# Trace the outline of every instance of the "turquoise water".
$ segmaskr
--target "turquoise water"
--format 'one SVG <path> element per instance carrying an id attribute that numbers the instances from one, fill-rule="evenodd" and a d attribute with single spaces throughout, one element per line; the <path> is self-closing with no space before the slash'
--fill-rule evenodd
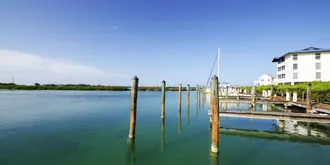
<path id="1" fill-rule="evenodd" d="M 189 108 L 186 100 L 186 96 L 184 92 L 181 113 L 179 115 L 177 92 L 167 92 L 166 103 L 166 118 L 163 131 L 160 116 L 160 92 L 139 92 L 137 110 L 136 138 L 132 146 L 127 139 L 128 135 L 130 99 L 127 92 L 92 92 L 70 91 L 0 91 L 0 165 L 20 165 L 24 164 L 43 165 L 116 165 L 126 164 L 145 165 L 166 165 L 170 164 L 187 165 L 203 165 L 208 164 L 235 165 L 239 164 L 260 165 L 319 164 L 327 164 L 330 160 L 330 145 L 318 143 L 317 135 L 327 139 L 328 135 L 327 126 L 320 128 L 312 124 L 308 135 L 315 139 L 313 143 L 308 140 L 265 138 L 257 136 L 248 136 L 241 134 L 220 134 L 220 152 L 218 157 L 210 156 L 210 134 L 208 112 L 208 105 L 203 96 L 197 105 L 195 92 L 191 92 L 191 102 Z M 277 121 L 272 120 L 247 119 L 220 117 L 220 127 L 227 129 L 266 131 L 276 133 L 278 132 Z M 287 121 L 289 125 L 285 130 L 285 134 L 294 133 L 303 135 L 306 131 L 306 123 L 293 123 L 294 129 L 290 127 L 291 121 Z M 239 107 L 244 110 L 248 105 L 231 105 L 232 108 Z"/>

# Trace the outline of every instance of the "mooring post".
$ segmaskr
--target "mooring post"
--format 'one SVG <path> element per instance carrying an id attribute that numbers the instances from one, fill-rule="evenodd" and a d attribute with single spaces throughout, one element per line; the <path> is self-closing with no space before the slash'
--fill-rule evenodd
<path id="1" fill-rule="evenodd" d="M 286 101 L 290 101 L 290 92 L 288 90 L 286 93 Z"/>
<path id="2" fill-rule="evenodd" d="M 228 99 L 228 86 L 226 86 L 226 99 Z"/>
<path id="3" fill-rule="evenodd" d="M 196 85 L 196 104 L 198 104 L 199 96 L 199 92 L 198 85 Z"/>
<path id="4" fill-rule="evenodd" d="M 164 119 L 165 117 L 165 97 L 166 87 L 166 83 L 164 79 L 162 82 L 162 94 L 161 107 L 162 105 L 161 110 L 161 119 Z"/>
<path id="5" fill-rule="evenodd" d="M 240 100 L 240 88 L 237 88 L 237 100 Z"/>
<path id="6" fill-rule="evenodd" d="M 129 139 L 133 139 L 135 138 L 135 134 L 136 118 L 136 110 L 137 104 L 138 88 L 138 81 L 139 81 L 138 77 L 134 76 L 132 79 L 131 96 L 131 101 L 130 118 L 130 126 L 129 135 Z"/>
<path id="7" fill-rule="evenodd" d="M 219 141 L 219 100 L 218 95 L 219 91 L 218 82 L 218 78 L 215 74 L 213 77 L 212 75 L 212 90 L 213 100 L 212 98 L 213 105 L 212 126 L 212 137 L 211 152 L 214 153 L 218 153 Z"/>
<path id="8" fill-rule="evenodd" d="M 251 92 L 251 99 L 250 108 L 251 110 L 255 108 L 255 104 L 256 98 L 255 97 L 256 95 L 255 86 L 253 86 Z"/>
<path id="9" fill-rule="evenodd" d="M 191 104 L 190 103 L 190 85 L 188 83 L 187 88 L 187 105 Z"/>
<path id="10" fill-rule="evenodd" d="M 213 114 L 213 96 L 214 98 L 212 91 L 213 93 L 213 86 L 212 84 L 210 88 L 211 88 L 210 96 L 209 105 L 210 112 L 209 115 L 209 127 L 212 128 L 212 122 L 213 116 L 212 118 Z"/>
<path id="11" fill-rule="evenodd" d="M 302 100 L 305 101 L 305 91 L 302 91 Z"/>
<path id="12" fill-rule="evenodd" d="M 182 83 L 179 84 L 178 95 L 178 106 L 181 111 L 181 107 L 182 95 Z"/>
<path id="13" fill-rule="evenodd" d="M 273 87 L 271 87 L 270 93 L 270 97 L 269 95 L 270 98 L 270 101 L 274 100 L 273 99 Z"/>
<path id="14" fill-rule="evenodd" d="M 293 92 L 289 91 L 289 100 L 291 103 L 292 99 L 292 93 Z"/>
<path id="15" fill-rule="evenodd" d="M 293 100 L 292 98 L 293 102 L 297 102 L 298 98 L 298 96 L 297 91 L 294 91 L 293 94 Z"/>
<path id="16" fill-rule="evenodd" d="M 307 102 L 306 109 L 306 113 L 311 113 L 312 104 L 311 97 L 312 94 L 311 85 L 309 82 L 307 85 L 307 100 L 306 104 Z"/>

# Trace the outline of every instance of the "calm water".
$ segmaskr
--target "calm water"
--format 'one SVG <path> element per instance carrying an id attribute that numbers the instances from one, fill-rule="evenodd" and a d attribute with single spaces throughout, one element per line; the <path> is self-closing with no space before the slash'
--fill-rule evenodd
<path id="1" fill-rule="evenodd" d="M 170 164 L 187 165 L 202 165 L 209 164 L 234 165 L 241 164 L 250 165 L 307 164 L 327 164 L 330 160 L 329 130 L 328 125 L 320 125 L 313 123 L 301 123 L 293 121 L 286 121 L 284 130 L 279 131 L 276 120 L 267 120 L 220 117 L 221 129 L 232 131 L 220 134 L 220 152 L 219 157 L 211 157 L 209 153 L 210 147 L 210 133 L 206 99 L 202 99 L 197 106 L 195 92 L 191 92 L 191 103 L 188 109 L 184 92 L 181 114 L 178 113 L 177 98 L 177 92 L 168 92 L 166 100 L 166 119 L 163 131 L 160 119 L 160 92 L 139 92 L 136 132 L 136 139 L 133 145 L 129 146 L 127 142 L 129 118 L 129 107 L 130 99 L 127 92 L 91 92 L 69 91 L 0 91 L 0 165 L 21 165 L 25 164 L 42 165 L 123 165 L 127 164 L 144 165 L 166 165 Z M 248 104 L 222 105 L 222 109 L 248 109 Z M 257 105 L 257 110 L 269 110 L 270 105 Z M 260 134 L 256 131 L 267 131 L 271 136 Z M 271 110 L 281 111 L 281 107 L 272 106 Z"/>

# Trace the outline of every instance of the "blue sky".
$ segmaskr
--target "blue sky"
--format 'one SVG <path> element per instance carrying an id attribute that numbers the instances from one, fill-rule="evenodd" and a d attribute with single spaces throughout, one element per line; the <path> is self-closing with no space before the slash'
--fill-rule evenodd
<path id="1" fill-rule="evenodd" d="M 249 85 L 263 73 L 276 75 L 276 66 L 271 62 L 273 57 L 311 46 L 325 48 L 330 48 L 330 20 L 330 1 L 324 0 L 232 0 L 228 1 L 220 0 L 215 1 L 199 0 L 90 0 L 73 1 L 65 0 L 1 0 L 0 5 L 0 50 L 5 50 L 1 57 L 10 56 L 14 52 L 21 54 L 31 61 L 36 58 L 27 58 L 31 54 L 39 58 L 39 62 L 31 62 L 29 66 L 40 65 L 46 61 L 55 61 L 54 67 L 63 66 L 60 62 L 71 65 L 88 68 L 89 74 L 84 75 L 82 71 L 69 72 L 76 75 L 77 79 L 72 78 L 69 74 L 61 77 L 60 71 L 55 73 L 62 79 L 47 73 L 34 75 L 33 80 L 27 80 L 30 72 L 16 73 L 25 69 L 15 69 L 14 67 L 23 65 L 26 60 L 22 60 L 17 56 L 19 63 L 11 66 L 15 61 L 6 61 L 6 71 L 0 67 L 0 81 L 10 81 L 13 74 L 20 83 L 31 83 L 35 81 L 46 83 L 57 81 L 64 83 L 74 83 L 129 84 L 131 76 L 138 75 L 141 85 L 159 85 L 163 79 L 167 81 L 169 85 L 175 85 L 181 81 L 192 84 L 205 84 L 215 55 L 218 47 L 221 47 L 221 71 L 220 80 L 237 84 Z M 39 71 L 34 67 L 34 74 Z M 67 67 L 59 70 L 65 72 Z M 99 74 L 94 74 L 95 69 Z M 13 68 L 10 72 L 8 68 Z"/>

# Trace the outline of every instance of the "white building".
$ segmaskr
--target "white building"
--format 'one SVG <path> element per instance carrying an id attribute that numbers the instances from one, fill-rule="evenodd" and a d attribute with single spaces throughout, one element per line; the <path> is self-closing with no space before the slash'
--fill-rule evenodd
<path id="1" fill-rule="evenodd" d="M 325 49 L 310 47 L 299 51 L 289 52 L 277 58 L 274 58 L 272 62 L 277 62 L 277 80 L 279 84 L 293 84 L 302 82 L 321 81 L 330 81 L 330 49 Z"/>
<path id="2" fill-rule="evenodd" d="M 276 77 L 270 76 L 272 75 L 264 74 L 260 76 L 257 82 L 255 80 L 254 84 L 255 86 L 259 86 L 272 85 L 276 85 Z"/>

